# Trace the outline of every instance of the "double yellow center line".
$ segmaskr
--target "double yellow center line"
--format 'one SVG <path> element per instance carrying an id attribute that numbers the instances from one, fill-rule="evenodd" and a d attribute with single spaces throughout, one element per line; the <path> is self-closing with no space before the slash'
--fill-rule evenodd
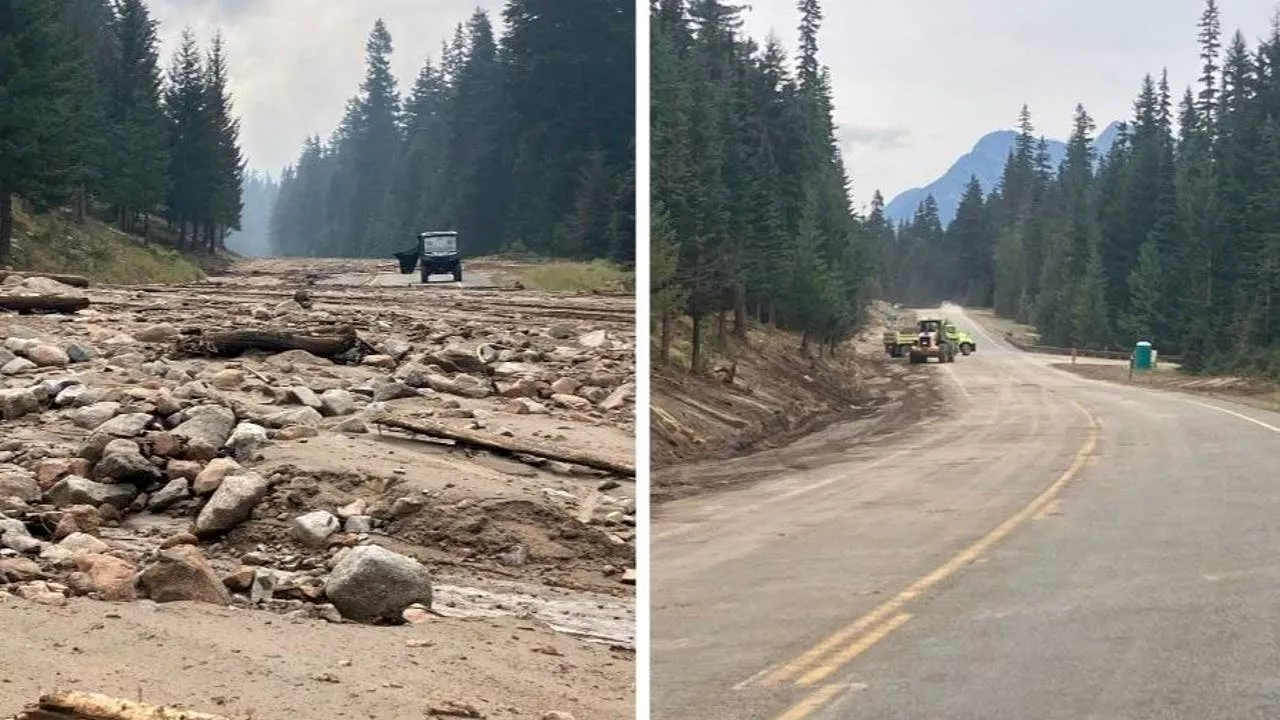
<path id="1" fill-rule="evenodd" d="M 793 660 L 767 670 L 740 685 L 740 689 L 757 684 L 764 687 L 778 687 L 788 684 L 802 688 L 810 688 L 823 682 L 911 619 L 912 615 L 902 611 L 906 605 L 974 561 L 1028 520 L 1045 510 L 1070 481 L 1083 469 L 1096 447 L 1101 428 L 1095 416 L 1080 404 L 1072 402 L 1090 423 L 1086 440 L 1075 456 L 1071 465 L 1045 490 L 1029 504 L 961 552 L 890 599 L 852 622 Z M 827 684 L 820 687 L 776 720 L 803 720 L 836 697 L 845 687 L 839 684 Z"/>

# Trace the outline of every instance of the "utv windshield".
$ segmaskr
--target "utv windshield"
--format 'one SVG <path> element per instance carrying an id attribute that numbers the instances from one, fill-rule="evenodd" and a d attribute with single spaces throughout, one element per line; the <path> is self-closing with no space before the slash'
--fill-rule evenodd
<path id="1" fill-rule="evenodd" d="M 426 236 L 422 237 L 422 252 L 426 255 L 445 255 L 457 253 L 457 240 L 456 235 L 442 235 L 440 236 Z"/>

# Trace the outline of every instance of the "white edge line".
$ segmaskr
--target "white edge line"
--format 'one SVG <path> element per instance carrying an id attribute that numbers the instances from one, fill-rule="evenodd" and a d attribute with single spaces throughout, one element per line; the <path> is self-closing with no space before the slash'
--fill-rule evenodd
<path id="1" fill-rule="evenodd" d="M 1184 399 L 1185 402 L 1220 412 L 1246 421 L 1273 432 L 1280 433 L 1280 427 L 1275 426 L 1244 414 L 1226 408 L 1196 400 Z"/>

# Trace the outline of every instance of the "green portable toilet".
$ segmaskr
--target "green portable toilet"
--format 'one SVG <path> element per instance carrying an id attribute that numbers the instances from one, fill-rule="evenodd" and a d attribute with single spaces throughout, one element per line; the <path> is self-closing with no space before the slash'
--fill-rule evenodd
<path id="1" fill-rule="evenodd" d="M 1147 341 L 1141 341 L 1136 344 L 1133 356 L 1133 368 L 1137 371 L 1148 371 L 1152 369 L 1153 353 L 1153 349 L 1151 343 Z"/>

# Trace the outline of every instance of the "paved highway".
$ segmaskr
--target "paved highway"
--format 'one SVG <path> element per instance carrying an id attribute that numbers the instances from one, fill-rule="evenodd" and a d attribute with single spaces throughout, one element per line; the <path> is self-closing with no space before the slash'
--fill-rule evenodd
<path id="1" fill-rule="evenodd" d="M 776 476 L 743 489 L 666 504 L 655 510 L 652 557 L 653 646 L 652 716 L 661 720 L 845 720 L 855 718 L 957 718 L 1026 720 L 1056 718 L 1276 718 L 1280 710 L 1280 415 L 1217 401 L 1089 380 L 1049 367 L 1064 360 L 1024 354 L 991 337 L 962 313 L 949 308 L 958 325 L 978 336 L 980 352 L 947 365 L 928 364 L 920 370 L 935 373 L 954 412 L 868 444 L 830 429 L 820 463 L 798 456 Z"/>

